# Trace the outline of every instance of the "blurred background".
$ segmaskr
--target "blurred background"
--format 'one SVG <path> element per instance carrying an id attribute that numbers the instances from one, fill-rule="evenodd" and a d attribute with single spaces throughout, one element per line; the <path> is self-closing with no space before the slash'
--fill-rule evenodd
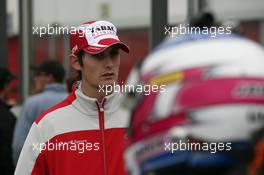
<path id="1" fill-rule="evenodd" d="M 0 75 L 1 82 L 0 97 L 1 130 L 4 134 L 6 140 L 0 139 L 0 146 L 5 148 L 0 154 L 5 153 L 1 158 L 0 162 L 6 163 L 0 165 L 2 171 L 4 166 L 9 168 L 4 174 L 13 174 L 14 167 L 11 167 L 12 161 L 11 156 L 12 152 L 11 148 L 13 135 L 13 131 L 17 118 L 23 119 L 23 115 L 28 108 L 28 114 L 32 115 L 32 121 L 28 123 L 28 131 L 35 118 L 43 111 L 36 111 L 39 113 L 33 113 L 32 106 L 36 103 L 27 106 L 26 103 L 30 96 L 39 93 L 43 90 L 44 86 L 43 80 L 36 77 L 43 77 L 41 73 L 49 73 L 45 67 L 39 65 L 48 60 L 58 61 L 60 64 L 52 70 L 51 74 L 57 75 L 56 71 L 61 64 L 65 70 L 65 85 L 71 85 L 72 82 L 70 78 L 73 73 L 69 64 L 70 44 L 69 37 L 69 33 L 49 34 L 40 35 L 34 29 L 38 30 L 42 27 L 52 27 L 56 30 L 60 27 L 65 27 L 69 28 L 76 27 L 87 21 L 94 20 L 106 20 L 110 21 L 118 27 L 118 37 L 130 47 L 130 54 L 121 53 L 121 64 L 119 76 L 119 82 L 124 83 L 127 79 L 133 67 L 144 60 L 153 49 L 166 38 L 172 37 L 166 34 L 166 29 L 181 24 L 187 25 L 191 20 L 205 12 L 210 12 L 215 16 L 215 21 L 224 26 L 230 26 L 233 33 L 237 33 L 264 46 L 264 0 L 258 0 L 160 0 L 69 0 L 0 0 L 0 6 Z M 27 134 L 25 130 L 24 140 L 20 135 L 21 131 L 17 128 L 13 144 L 13 151 L 15 146 L 19 145 L 16 141 L 21 142 L 17 154 L 13 159 L 15 164 Z M 65 89 L 60 98 L 67 96 Z M 48 94 L 48 96 L 55 100 L 54 96 Z M 188 50 L 192 55 L 198 54 Z M 263 114 L 260 115 L 261 121 L 263 121 Z M 210 50 L 213 53 L 218 50 Z M 24 105 L 24 113 L 21 106 Z M 47 106 L 43 106 L 43 110 L 47 108 Z M 204 52 L 207 53 L 206 46 Z M 43 101 L 41 104 L 47 105 Z M 241 52 L 244 56 L 248 55 Z M 158 65 L 162 67 L 163 63 Z M 63 71 L 59 71 L 63 75 Z M 11 111 L 9 109 L 14 106 Z M 15 115 L 11 114 L 12 111 Z"/>
<path id="2" fill-rule="evenodd" d="M 224 0 L 220 1 L 214 0 L 135 0 L 98 0 L 94 1 L 90 0 L 77 0 L 73 1 L 67 0 L 1 0 L 0 40 L 1 51 L 0 53 L 0 65 L 7 68 L 15 75 L 17 79 L 11 83 L 12 92 L 8 98 L 15 103 L 22 103 L 32 92 L 32 72 L 30 68 L 31 65 L 37 65 L 50 58 L 55 59 L 62 63 L 66 71 L 66 75 L 70 76 L 70 69 L 68 61 L 69 51 L 69 35 L 46 35 L 40 36 L 33 33 L 33 27 L 49 26 L 77 26 L 85 21 L 103 19 L 113 22 L 118 28 L 118 32 L 121 39 L 131 47 L 131 54 L 122 54 L 123 59 L 121 63 L 120 82 L 124 82 L 133 66 L 147 55 L 153 47 L 165 37 L 165 26 L 175 26 L 180 23 L 185 23 L 192 17 L 204 11 L 211 11 L 218 20 L 233 26 L 248 38 L 249 38 L 264 45 L 264 0 Z"/>

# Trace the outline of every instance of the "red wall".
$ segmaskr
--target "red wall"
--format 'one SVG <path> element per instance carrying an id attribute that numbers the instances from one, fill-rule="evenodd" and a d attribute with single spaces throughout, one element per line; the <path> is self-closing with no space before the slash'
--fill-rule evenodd
<path id="1" fill-rule="evenodd" d="M 248 22 L 241 22 L 240 27 L 242 35 L 246 36 L 248 38 L 257 42 L 260 42 L 260 23 L 257 21 L 252 21 Z"/>
<path id="2" fill-rule="evenodd" d="M 19 56 L 20 52 L 19 54 L 18 40 L 18 36 L 14 36 L 16 37 L 10 37 L 8 40 L 8 58 L 7 62 L 8 68 L 16 77 L 16 78 L 11 84 L 12 94 L 11 92 L 10 98 L 15 100 L 18 101 L 19 99 L 19 87 L 20 81 L 19 83 L 20 67 Z"/>
<path id="3" fill-rule="evenodd" d="M 149 50 L 149 39 L 148 30 L 146 29 L 141 29 L 143 30 L 129 31 L 123 32 L 119 34 L 119 38 L 123 41 L 128 45 L 130 49 L 130 53 L 129 54 L 122 52 L 121 53 L 121 61 L 119 77 L 119 82 L 125 82 L 126 79 L 129 73 L 133 66 L 137 63 L 147 55 Z"/>

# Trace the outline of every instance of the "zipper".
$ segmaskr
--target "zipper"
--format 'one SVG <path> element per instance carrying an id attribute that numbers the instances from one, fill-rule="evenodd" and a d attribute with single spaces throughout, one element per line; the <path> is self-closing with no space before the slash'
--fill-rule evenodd
<path id="1" fill-rule="evenodd" d="M 106 100 L 105 97 L 102 102 L 103 103 L 99 103 L 97 100 L 96 103 L 98 109 L 99 119 L 99 126 L 101 133 L 102 143 L 103 155 L 103 159 L 104 175 L 107 175 L 107 169 L 106 154 L 105 141 L 104 126 L 104 104 Z"/>

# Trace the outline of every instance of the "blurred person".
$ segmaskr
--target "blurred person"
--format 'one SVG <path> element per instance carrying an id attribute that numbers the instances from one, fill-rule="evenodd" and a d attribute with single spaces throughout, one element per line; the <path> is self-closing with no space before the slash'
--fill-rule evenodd
<path id="1" fill-rule="evenodd" d="M 33 81 L 32 88 L 32 94 L 36 94 L 42 92 L 46 83 L 46 81 L 45 74 L 44 74 L 38 70 L 38 67 L 34 66 L 32 66 L 33 73 L 32 80 Z M 17 118 L 19 118 L 21 114 L 22 106 L 17 103 L 17 101 L 15 101 L 12 99 L 7 102 L 12 106 L 10 110 L 15 116 Z"/>
<path id="2" fill-rule="evenodd" d="M 10 110 L 14 115 L 16 118 L 17 119 L 20 115 L 22 107 L 21 105 L 14 105 L 12 106 L 11 106 Z"/>
<path id="3" fill-rule="evenodd" d="M 74 174 L 79 175 L 101 175 L 105 174 L 112 175 L 125 175 L 123 153 L 125 141 L 125 132 L 128 122 L 128 117 L 124 111 L 120 109 L 120 103 L 123 96 L 120 92 L 114 92 L 106 93 L 107 87 L 111 87 L 117 82 L 120 62 L 120 49 L 128 53 L 130 48 L 120 41 L 117 35 L 117 28 L 111 23 L 107 21 L 90 21 L 83 24 L 77 28 L 76 32 L 71 33 L 70 40 L 71 52 L 70 59 L 70 63 L 73 69 L 77 71 L 80 79 L 67 99 L 42 114 L 33 124 L 19 158 L 15 173 L 17 175 L 26 175 L 30 174 L 47 175 L 70 175 Z M 32 145 L 36 145 L 37 142 L 37 148 L 32 150 Z M 41 144 L 40 149 L 37 149 L 39 144 Z"/>
<path id="4" fill-rule="evenodd" d="M 25 102 L 15 127 L 14 136 L 12 145 L 13 149 L 13 158 L 15 163 L 16 163 L 25 141 L 31 126 L 37 117 L 46 110 L 52 106 L 62 101 L 66 98 L 67 94 L 66 88 L 63 83 L 65 73 L 64 69 L 60 63 L 54 60 L 49 60 L 44 62 L 39 66 L 35 68 L 38 72 L 38 75 L 41 80 L 40 83 L 35 83 L 40 90 L 44 83 L 44 88 L 41 93 L 39 93 L 28 98 Z"/>
<path id="5" fill-rule="evenodd" d="M 0 68 L 0 121 L 0 166 L 1 174 L 6 175 L 12 175 L 14 172 L 14 167 L 12 159 L 12 150 L 11 143 L 12 145 L 13 132 L 16 120 L 14 115 L 10 112 L 10 107 L 12 107 L 7 104 L 7 99 L 9 92 L 10 88 L 9 86 L 10 82 L 14 79 L 14 77 L 8 70 L 4 68 Z"/>
<path id="6" fill-rule="evenodd" d="M 33 94 L 36 94 L 42 92 L 45 86 L 46 82 L 45 74 L 39 70 L 38 69 L 37 67 L 33 67 L 34 72 L 33 76 L 32 80 L 33 78 Z"/>
<path id="7" fill-rule="evenodd" d="M 130 111 L 131 119 L 128 144 L 125 155 L 127 168 L 130 175 L 229 175 L 258 175 L 263 174 L 264 160 L 264 117 L 264 50 L 260 45 L 237 35 L 218 35 L 212 39 L 211 34 L 188 34 L 167 40 L 155 49 L 144 61 L 138 71 L 134 71 L 128 81 L 133 84 L 156 85 L 165 85 L 165 92 L 152 92 L 149 96 L 142 93 L 128 93 L 122 104 Z M 206 22 L 196 21 L 194 26 L 212 26 L 212 18 L 207 19 L 204 15 L 201 19 Z"/>
<path id="8" fill-rule="evenodd" d="M 33 71 L 32 82 L 33 80 L 32 89 L 32 94 L 37 94 L 43 91 L 44 87 L 45 87 L 46 81 L 45 74 L 44 74 L 38 70 L 38 67 L 34 66 L 31 67 Z M 17 117 L 15 118 L 19 118 L 21 114 L 22 106 L 23 105 L 19 105 L 16 103 L 12 102 L 13 104 L 11 109 L 10 109 L 12 113 Z"/>

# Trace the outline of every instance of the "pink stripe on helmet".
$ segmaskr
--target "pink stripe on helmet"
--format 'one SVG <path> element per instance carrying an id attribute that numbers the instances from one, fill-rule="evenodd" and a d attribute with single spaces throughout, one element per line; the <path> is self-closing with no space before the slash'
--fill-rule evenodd
<path id="1" fill-rule="evenodd" d="M 238 103 L 251 103 L 264 104 L 264 79 L 252 78 L 219 78 L 217 79 L 211 79 L 193 83 L 189 83 L 183 86 L 179 92 L 176 98 L 176 105 L 182 110 L 187 110 L 193 108 L 204 106 L 208 106 L 217 104 Z"/>

